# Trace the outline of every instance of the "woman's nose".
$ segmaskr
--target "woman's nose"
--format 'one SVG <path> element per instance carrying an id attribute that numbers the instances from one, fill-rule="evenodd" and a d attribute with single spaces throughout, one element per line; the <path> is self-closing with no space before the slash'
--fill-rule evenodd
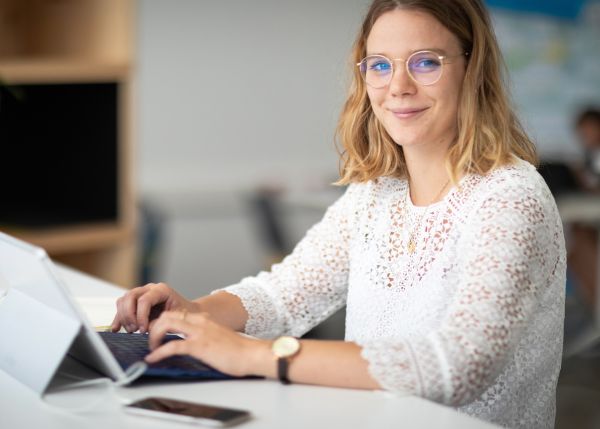
<path id="1" fill-rule="evenodd" d="M 417 89 L 417 85 L 414 81 L 410 76 L 404 64 L 396 66 L 395 68 L 389 84 L 389 90 L 392 96 L 396 96 L 411 95 L 415 93 Z"/>

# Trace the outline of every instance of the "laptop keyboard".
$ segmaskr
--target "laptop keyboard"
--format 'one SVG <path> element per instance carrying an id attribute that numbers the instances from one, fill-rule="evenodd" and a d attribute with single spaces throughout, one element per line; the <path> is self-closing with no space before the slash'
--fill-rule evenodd
<path id="1" fill-rule="evenodd" d="M 150 352 L 148 346 L 148 334 L 137 334 L 102 332 L 98 332 L 113 354 L 121 366 L 125 369 L 134 363 L 143 360 L 146 355 Z M 156 369 L 175 370 L 182 373 L 191 373 L 207 371 L 215 371 L 198 360 L 188 356 L 173 356 L 149 365 L 149 369 Z M 181 340 L 180 336 L 172 335 L 167 335 L 162 343 L 175 340 Z"/>

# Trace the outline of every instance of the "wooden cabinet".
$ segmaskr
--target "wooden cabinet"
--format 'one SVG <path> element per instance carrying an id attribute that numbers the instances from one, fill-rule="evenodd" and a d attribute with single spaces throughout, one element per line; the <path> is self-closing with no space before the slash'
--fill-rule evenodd
<path id="1" fill-rule="evenodd" d="M 133 105 L 132 101 L 133 83 L 134 24 L 135 2 L 131 0 L 0 0 L 0 80 L 3 86 L 35 85 L 115 83 L 118 91 L 114 105 L 116 119 L 116 153 L 117 164 L 113 169 L 116 173 L 116 216 L 112 219 L 37 227 L 19 225 L 18 221 L 0 223 L 0 229 L 45 248 L 53 258 L 125 287 L 134 286 L 137 280 L 136 257 L 136 201 L 133 183 L 133 129 L 132 125 Z M 14 183 L 18 187 L 18 177 Z"/>

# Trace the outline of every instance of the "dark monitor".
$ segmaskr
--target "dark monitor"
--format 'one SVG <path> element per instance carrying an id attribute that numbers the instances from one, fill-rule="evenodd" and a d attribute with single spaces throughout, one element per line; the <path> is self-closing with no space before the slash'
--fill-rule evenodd
<path id="1" fill-rule="evenodd" d="M 0 85 L 0 181 L 2 188 L 0 195 L 0 227 L 50 227 L 93 222 L 116 221 L 118 216 L 118 83 L 78 83 L 74 84 L 50 84 Z"/>
<path id="2" fill-rule="evenodd" d="M 578 192 L 582 190 L 578 183 L 574 172 L 568 165 L 562 162 L 541 162 L 538 168 L 539 173 L 544 179 L 554 197 L 562 194 Z"/>

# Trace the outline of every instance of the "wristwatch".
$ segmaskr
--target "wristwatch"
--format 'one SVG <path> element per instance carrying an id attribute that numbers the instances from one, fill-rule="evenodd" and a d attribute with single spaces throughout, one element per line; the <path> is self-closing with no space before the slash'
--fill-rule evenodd
<path id="1" fill-rule="evenodd" d="M 280 381 L 284 384 L 290 384 L 290 380 L 288 378 L 288 374 L 289 364 L 292 358 L 300 352 L 301 344 L 297 338 L 289 336 L 282 336 L 275 340 L 272 345 L 272 350 L 277 360 L 277 374 Z"/>

